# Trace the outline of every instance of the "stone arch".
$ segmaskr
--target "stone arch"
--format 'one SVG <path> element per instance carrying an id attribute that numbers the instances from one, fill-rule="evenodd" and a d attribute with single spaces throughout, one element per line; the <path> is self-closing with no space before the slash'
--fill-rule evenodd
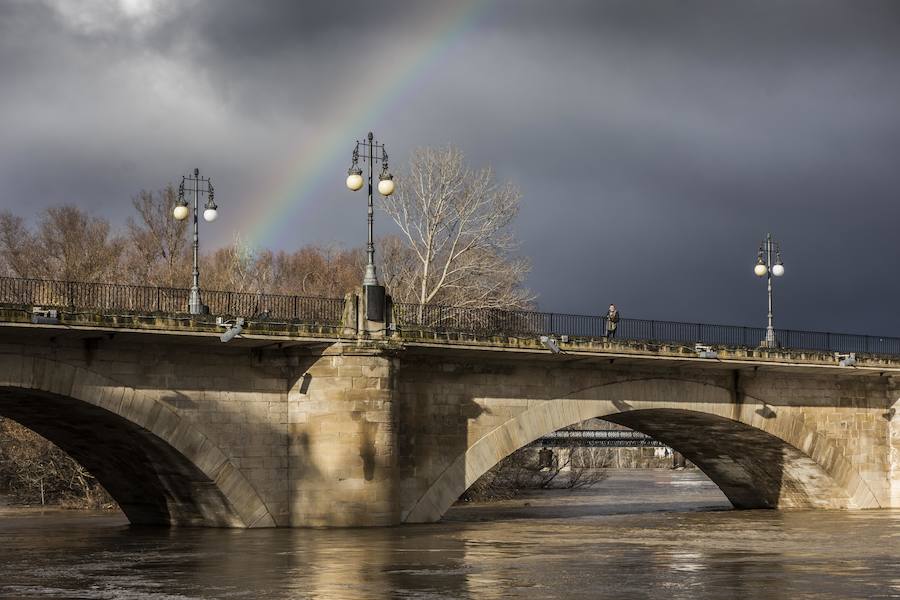
<path id="1" fill-rule="evenodd" d="M 47 359 L 19 356 L 4 357 L 0 367 L 0 415 L 13 419 L 55 443 L 92 473 L 117 501 L 132 524 L 191 526 L 250 527 L 274 527 L 275 521 L 257 492 L 222 451 L 197 427 L 151 393 L 129 387 L 90 370 Z"/>
<path id="2" fill-rule="evenodd" d="M 656 438 L 681 452 L 709 476 L 737 508 L 873 508 L 879 506 L 875 496 L 836 445 L 807 427 L 804 422 L 788 413 L 778 413 L 764 402 L 748 396 L 737 401 L 734 390 L 699 382 L 658 378 L 646 378 L 618 382 L 574 391 L 566 398 L 532 401 L 528 408 L 474 442 L 445 469 L 404 516 L 405 522 L 429 522 L 438 520 L 469 486 L 506 456 L 547 434 L 592 418 L 601 418 L 630 427 Z M 696 435 L 698 431 L 716 435 L 715 439 L 705 439 Z"/>

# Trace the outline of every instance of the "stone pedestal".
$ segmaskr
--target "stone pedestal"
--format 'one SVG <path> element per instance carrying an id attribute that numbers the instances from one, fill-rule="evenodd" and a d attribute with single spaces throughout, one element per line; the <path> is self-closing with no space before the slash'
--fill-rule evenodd
<path id="1" fill-rule="evenodd" d="M 345 306 L 343 316 L 343 334 L 348 337 L 357 336 L 366 339 L 382 339 L 389 336 L 392 310 L 392 301 L 390 295 L 385 295 L 379 307 L 370 309 L 367 286 L 362 286 L 358 291 L 349 293 L 345 297 Z M 369 319 L 375 314 L 379 315 L 377 319 Z M 381 286 L 369 286 L 377 289 Z M 383 295 L 383 288 L 379 288 Z"/>

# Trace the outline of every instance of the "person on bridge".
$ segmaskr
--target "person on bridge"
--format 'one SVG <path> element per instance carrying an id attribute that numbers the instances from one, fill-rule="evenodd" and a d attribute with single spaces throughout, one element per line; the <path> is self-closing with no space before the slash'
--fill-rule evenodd
<path id="1" fill-rule="evenodd" d="M 606 317 L 606 336 L 609 340 L 615 337 L 619 316 L 618 310 L 614 304 L 610 304 Z"/>

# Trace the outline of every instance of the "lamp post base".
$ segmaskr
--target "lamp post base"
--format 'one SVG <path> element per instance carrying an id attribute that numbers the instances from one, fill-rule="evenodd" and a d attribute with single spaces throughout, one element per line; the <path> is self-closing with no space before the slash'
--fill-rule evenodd
<path id="1" fill-rule="evenodd" d="M 363 282 L 363 286 L 375 286 L 379 285 L 377 278 L 376 272 L 375 265 L 369 262 L 366 266 Z"/>
<path id="2" fill-rule="evenodd" d="M 386 313 L 386 291 L 384 286 L 376 285 L 364 285 L 365 311 L 366 319 L 370 321 L 383 323 L 387 322 Z"/>
<path id="3" fill-rule="evenodd" d="M 198 288 L 192 288 L 190 293 L 189 302 L 189 313 L 193 315 L 202 315 L 209 314 L 209 307 L 203 304 L 201 300 L 200 293 Z"/>

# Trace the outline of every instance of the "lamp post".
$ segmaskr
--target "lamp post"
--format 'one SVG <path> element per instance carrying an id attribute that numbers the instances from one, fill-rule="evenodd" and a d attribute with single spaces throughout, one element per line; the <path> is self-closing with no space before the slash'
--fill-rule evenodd
<path id="1" fill-rule="evenodd" d="M 193 260 L 192 283 L 189 299 L 189 314 L 196 315 L 208 313 L 208 308 L 201 301 L 199 282 L 199 240 L 198 219 L 200 194 L 204 193 L 207 197 L 203 214 L 204 221 L 211 222 L 217 218 L 217 206 L 214 201 L 214 190 L 209 178 L 200 177 L 199 169 L 194 168 L 193 177 L 184 176 L 179 188 L 178 198 L 173 211 L 174 218 L 180 221 L 186 219 L 190 212 L 188 205 L 184 198 L 185 190 L 185 183 L 189 184 L 188 191 L 193 191 L 193 235 L 192 254 Z"/>
<path id="2" fill-rule="evenodd" d="M 773 240 L 771 234 L 767 233 L 766 237 L 760 245 L 757 262 L 754 268 L 755 276 L 767 278 L 768 306 L 766 337 L 761 345 L 770 348 L 774 348 L 778 346 L 773 325 L 773 291 L 772 276 L 781 277 L 784 273 L 779 244 Z M 776 257 L 773 264 L 773 252 Z"/>
<path id="3" fill-rule="evenodd" d="M 358 141 L 352 153 L 352 164 L 348 171 L 346 182 L 347 187 L 353 191 L 357 191 L 364 186 L 363 172 L 358 163 L 360 159 L 368 163 L 368 217 L 367 261 L 363 282 L 364 286 L 379 286 L 374 261 L 373 222 L 374 224 L 373 187 L 374 163 L 380 161 L 383 169 L 379 175 L 378 190 L 385 197 L 390 196 L 394 191 L 393 177 L 388 170 L 388 158 L 384 144 L 379 143 L 374 138 L 373 133 L 369 132 L 366 139 L 362 142 Z"/>

